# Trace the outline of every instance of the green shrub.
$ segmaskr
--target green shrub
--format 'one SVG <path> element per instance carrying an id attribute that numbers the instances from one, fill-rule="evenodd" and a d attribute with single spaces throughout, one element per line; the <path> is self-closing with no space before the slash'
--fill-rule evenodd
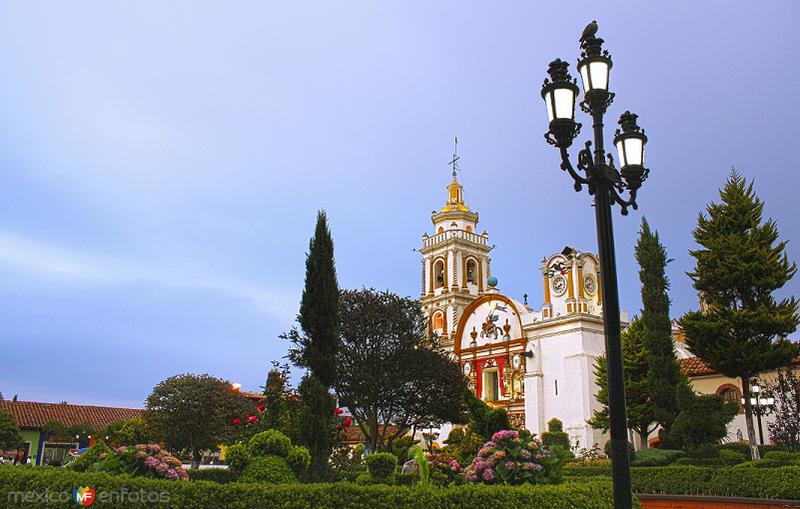
<path id="1" fill-rule="evenodd" d="M 66 468 L 81 472 L 87 471 L 91 467 L 112 453 L 111 448 L 102 441 L 98 441 L 86 451 L 67 465 Z M 100 457 L 104 454 L 103 458 Z"/>
<path id="2" fill-rule="evenodd" d="M 649 448 L 647 449 L 643 449 L 635 453 L 634 460 L 631 462 L 631 466 L 640 466 L 644 467 L 661 466 L 665 466 L 674 462 L 685 454 L 683 451 L 666 449 Z"/>
<path id="3" fill-rule="evenodd" d="M 385 485 L 397 485 L 397 474 L 393 473 L 388 476 L 384 478 L 379 479 L 375 477 L 369 472 L 366 472 L 359 475 L 355 480 L 356 484 L 363 485 L 376 485 L 380 484 Z"/>
<path id="4" fill-rule="evenodd" d="M 250 453 L 247 447 L 242 444 L 234 444 L 227 448 L 225 452 L 225 461 L 231 470 L 237 473 L 242 472 L 250 461 L 251 457 Z"/>
<path id="5" fill-rule="evenodd" d="M 291 440 L 284 434 L 276 430 L 272 429 L 257 434 L 249 439 L 248 446 L 251 456 L 265 456 L 272 455 L 284 458 L 288 455 L 291 445 Z"/>
<path id="6" fill-rule="evenodd" d="M 543 445 L 549 448 L 553 446 L 559 446 L 567 451 L 571 451 L 571 443 L 568 434 L 563 431 L 563 422 L 556 418 L 552 418 L 548 423 L 548 431 L 543 433 L 542 432 L 541 440 Z"/>
<path id="7" fill-rule="evenodd" d="M 781 466 L 793 466 L 800 465 L 800 453 L 781 451 L 769 451 L 763 457 L 763 459 L 775 462 Z"/>
<path id="8" fill-rule="evenodd" d="M 743 454 L 739 452 L 733 450 L 727 449 L 720 449 L 719 454 L 721 459 L 725 465 L 734 465 L 739 464 L 745 462 L 748 458 Z"/>
<path id="9" fill-rule="evenodd" d="M 297 483 L 298 479 L 287 464 L 285 459 L 277 456 L 270 455 L 261 457 L 252 458 L 239 479 L 242 482 L 260 482 L 272 484 L 290 484 Z"/>
<path id="10" fill-rule="evenodd" d="M 732 443 L 717 444 L 715 447 L 719 450 L 733 450 L 742 454 L 749 459 L 751 456 L 750 448 L 749 444 L 742 442 L 730 442 Z M 762 457 L 770 451 L 778 451 L 782 450 L 780 445 L 772 444 L 767 444 L 763 445 L 759 445 L 758 447 L 761 453 Z"/>
<path id="11" fill-rule="evenodd" d="M 743 468 L 739 465 L 734 467 L 710 467 L 676 466 L 632 469 L 633 492 L 641 494 L 658 494 L 703 495 L 737 497 L 770 498 L 800 500 L 800 467 L 796 466 L 765 469 L 757 468 Z"/>
<path id="12" fill-rule="evenodd" d="M 394 472 L 397 464 L 397 458 L 394 454 L 383 452 L 385 453 L 376 453 L 368 456 L 366 461 L 368 472 L 377 480 L 385 479 Z"/>
<path id="13" fill-rule="evenodd" d="M 417 486 L 389 486 L 383 485 L 361 486 L 350 483 L 291 485 L 278 485 L 234 483 L 220 484 L 204 481 L 182 483 L 111 475 L 100 473 L 81 473 L 52 468 L 24 468 L 0 467 L 0 499 L 5 507 L 20 509 L 31 507 L 46 509 L 67 507 L 63 501 L 42 502 L 34 505 L 15 499 L 13 493 L 29 491 L 38 492 L 63 493 L 67 500 L 76 486 L 92 486 L 99 497 L 92 507 L 104 508 L 125 506 L 118 504 L 102 503 L 99 498 L 104 493 L 126 491 L 165 496 L 166 500 L 157 506 L 161 509 L 203 509 L 223 506 L 227 509 L 293 509 L 309 507 L 332 509 L 400 509 L 473 507 L 492 509 L 519 509 L 533 507 L 540 509 L 559 509 L 578 508 L 613 509 L 612 484 L 609 480 L 549 486 L 524 485 L 519 487 L 472 484 L 450 487 L 446 489 Z"/>
<path id="14" fill-rule="evenodd" d="M 208 468 L 206 469 L 195 469 L 189 470 L 189 477 L 191 481 L 209 481 L 224 484 L 236 481 L 238 476 L 238 474 L 229 468 L 228 469 L 222 468 Z"/>
<path id="15" fill-rule="evenodd" d="M 711 458 L 682 457 L 678 459 L 673 463 L 676 465 L 707 466 L 721 466 L 725 465 L 725 461 L 721 457 Z"/>
<path id="16" fill-rule="evenodd" d="M 634 460 L 636 451 L 634 445 L 629 441 L 627 442 L 628 448 L 628 455 L 629 461 L 631 464 Z M 604 446 L 604 452 L 608 458 L 611 458 L 611 440 L 609 439 Z"/>
<path id="17" fill-rule="evenodd" d="M 298 477 L 302 476 L 308 469 L 311 459 L 308 449 L 302 446 L 292 446 L 290 449 L 286 459 L 287 464 Z"/>

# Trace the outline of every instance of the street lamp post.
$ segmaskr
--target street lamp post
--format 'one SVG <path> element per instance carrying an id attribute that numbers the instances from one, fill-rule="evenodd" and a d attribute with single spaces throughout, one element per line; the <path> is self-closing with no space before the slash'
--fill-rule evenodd
<path id="1" fill-rule="evenodd" d="M 627 509 L 632 507 L 632 494 L 630 477 L 622 354 L 620 338 L 620 316 L 611 207 L 614 203 L 620 205 L 622 214 L 626 215 L 629 208 L 637 209 L 636 193 L 650 171 L 644 167 L 644 147 L 647 141 L 644 131 L 637 125 L 637 116 L 627 111 L 620 117 L 618 129 L 613 140 L 618 152 L 620 169 L 615 168 L 612 155 L 604 151 L 603 118 L 615 95 L 609 89 L 609 77 L 612 61 L 608 51 L 602 49 L 603 40 L 595 36 L 588 27 L 581 41 L 582 54 L 577 67 L 581 77 L 584 93 L 581 110 L 591 116 L 594 138 L 594 148 L 589 140 L 577 156 L 577 171 L 570 161 L 568 150 L 582 126 L 574 120 L 574 110 L 578 92 L 577 81 L 570 76 L 567 62 L 557 59 L 550 63 L 548 69 L 549 79 L 545 79 L 542 88 L 542 96 L 545 102 L 549 121 L 549 131 L 544 135 L 547 142 L 559 149 L 561 157 L 561 169 L 568 172 L 574 180 L 574 189 L 579 192 L 585 184 L 594 199 L 600 266 L 600 276 L 605 300 L 603 313 L 607 362 L 612 466 L 615 509 Z M 628 200 L 621 197 L 627 190 Z"/>
<path id="2" fill-rule="evenodd" d="M 761 387 L 756 379 L 750 381 L 751 387 L 751 391 L 753 395 L 750 399 L 751 407 L 757 418 L 759 437 L 759 445 L 764 445 L 763 429 L 762 424 L 762 416 L 768 415 L 773 411 L 775 404 L 774 398 L 770 396 L 761 396 Z M 742 398 L 742 403 L 744 406 L 744 398 Z"/>

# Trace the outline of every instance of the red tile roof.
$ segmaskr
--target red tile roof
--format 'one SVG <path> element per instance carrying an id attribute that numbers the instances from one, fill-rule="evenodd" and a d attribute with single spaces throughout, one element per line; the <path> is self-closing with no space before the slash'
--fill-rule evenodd
<path id="1" fill-rule="evenodd" d="M 239 390 L 240 394 L 246 398 L 253 400 L 260 400 L 265 398 L 264 394 L 260 393 L 249 392 Z"/>
<path id="2" fill-rule="evenodd" d="M 703 360 L 698 357 L 690 357 L 688 358 L 679 359 L 680 364 L 683 371 L 687 376 L 692 377 L 716 374 L 716 371 L 707 365 Z"/>
<path id="3" fill-rule="evenodd" d="M 357 425 L 353 424 L 353 425 L 344 429 L 341 437 L 342 441 L 347 444 L 356 444 L 365 443 L 366 439 L 361 430 Z M 387 436 L 391 435 L 397 432 L 398 428 L 395 426 L 388 426 L 386 433 Z"/>
<path id="4" fill-rule="evenodd" d="M 96 430 L 101 429 L 113 422 L 130 419 L 141 415 L 142 409 L 122 408 L 85 405 L 75 405 L 63 403 L 52 403 L 0 400 L 0 409 L 14 416 L 17 424 L 20 428 L 35 429 L 40 428 L 49 421 L 59 421 L 67 427 L 78 424 L 86 423 Z"/>

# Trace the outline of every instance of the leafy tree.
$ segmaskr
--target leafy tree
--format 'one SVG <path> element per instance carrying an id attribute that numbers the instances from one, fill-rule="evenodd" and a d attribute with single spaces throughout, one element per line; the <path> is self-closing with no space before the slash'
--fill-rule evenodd
<path id="1" fill-rule="evenodd" d="M 294 344 L 289 353 L 289 357 L 296 366 L 309 368 L 309 373 L 302 379 L 299 390 L 303 408 L 298 413 L 300 433 L 299 441 L 309 449 L 312 457 L 308 475 L 311 480 L 326 480 L 330 473 L 328 462 L 333 446 L 331 435 L 335 425 L 332 409 L 336 405 L 329 391 L 336 379 L 336 355 L 338 347 L 338 306 L 339 292 L 334 259 L 334 246 L 325 212 L 319 211 L 315 232 L 310 242 L 306 262 L 305 284 L 298 319 L 301 331 L 296 328 L 281 336 Z"/>
<path id="2" fill-rule="evenodd" d="M 727 434 L 727 426 L 738 412 L 737 404 L 733 403 L 725 403 L 721 397 L 716 395 L 696 395 L 688 384 L 682 384 L 677 387 L 676 392 L 678 407 L 680 411 L 673 423 L 673 427 L 670 436 L 671 441 L 681 449 L 691 454 L 704 449 L 709 449 L 712 445 L 720 442 Z"/>
<path id="3" fill-rule="evenodd" d="M 303 291 L 298 319 L 303 334 L 294 329 L 284 336 L 294 344 L 288 356 L 296 366 L 308 368 L 312 375 L 318 378 L 324 387 L 332 387 L 336 377 L 336 354 L 338 342 L 338 322 L 337 318 L 339 291 L 334 260 L 334 245 L 328 225 L 326 212 L 320 211 L 317 218 L 315 233 L 310 242 L 306 262 L 305 286 Z"/>
<path id="4" fill-rule="evenodd" d="M 427 327 L 418 302 L 389 292 L 379 292 L 372 289 L 343 291 L 340 297 L 340 322 L 341 344 L 337 354 L 338 376 L 335 388 L 341 403 L 350 410 L 367 441 L 367 450 L 372 454 L 389 441 L 408 432 L 412 427 L 424 428 L 458 420 L 467 383 L 458 366 L 426 336 Z"/>
<path id="5" fill-rule="evenodd" d="M 647 437 L 656 428 L 653 410 L 653 403 L 650 397 L 648 380 L 649 366 L 649 352 L 644 342 L 645 332 L 644 322 L 639 318 L 634 318 L 621 335 L 621 339 L 623 354 L 625 387 L 628 427 L 638 434 L 643 444 L 647 444 Z M 595 399 L 603 406 L 600 410 L 594 410 L 594 416 L 588 422 L 592 427 L 606 431 L 610 428 L 608 405 L 607 363 L 605 356 L 600 356 L 595 363 L 596 384 L 600 387 Z"/>
<path id="6" fill-rule="evenodd" d="M 42 431 L 50 437 L 67 438 L 69 435 L 67 428 L 61 421 L 56 420 L 52 420 L 45 423 L 42 427 Z"/>
<path id="7" fill-rule="evenodd" d="M 143 417 L 133 417 L 129 419 L 110 423 L 106 428 L 99 432 L 99 436 L 105 439 L 116 446 L 154 443 L 160 441 L 160 437 L 157 434 Z"/>
<path id="8" fill-rule="evenodd" d="M 766 392 L 775 398 L 775 419 L 767 425 L 771 439 L 788 450 L 794 452 L 800 452 L 800 376 L 790 368 L 778 372 L 777 379 L 765 385 Z"/>
<path id="9" fill-rule="evenodd" d="M 15 418 L 10 414 L 6 412 L 0 411 L 0 451 L 18 448 L 18 447 L 22 445 L 22 439 L 19 433 L 19 429 L 16 424 Z"/>
<path id="10" fill-rule="evenodd" d="M 775 222 L 771 219 L 762 222 L 763 203 L 754 193 L 753 186 L 734 170 L 720 193 L 721 203 L 707 205 L 706 214 L 700 214 L 693 235 L 700 248 L 690 252 L 696 260 L 695 270 L 688 274 L 704 301 L 703 309 L 683 316 L 681 320 L 690 350 L 718 372 L 733 378 L 741 377 L 745 406 L 745 414 L 752 458 L 760 459 L 753 423 L 750 379 L 760 373 L 785 366 L 798 354 L 798 345 L 784 338 L 800 323 L 797 300 L 792 297 L 777 301 L 772 294 L 793 277 L 797 269 L 795 264 L 789 262 L 785 252 L 785 241 L 778 241 L 779 235 Z"/>
<path id="11" fill-rule="evenodd" d="M 249 405 L 239 393 L 234 390 L 230 382 L 216 378 L 207 374 L 199 375 L 187 373 L 170 377 L 157 384 L 147 399 L 144 416 L 148 424 L 163 438 L 167 448 L 174 451 L 189 451 L 192 455 L 192 468 L 198 468 L 203 451 L 215 449 L 219 444 L 224 443 L 232 431 L 232 419 L 242 415 Z"/>
<path id="12" fill-rule="evenodd" d="M 553 418 L 548 421 L 548 431 L 542 433 L 542 444 L 549 447 L 554 446 L 560 446 L 564 451 L 571 451 L 571 443 L 568 434 L 563 431 L 563 422 L 557 418 Z"/>
<path id="13" fill-rule="evenodd" d="M 641 283 L 642 311 L 640 319 L 642 323 L 642 341 L 647 353 L 647 392 L 652 410 L 652 417 L 661 427 L 662 435 L 667 435 L 678 412 L 676 396 L 677 385 L 687 383 L 676 358 L 671 334 L 670 301 L 667 293 L 669 289 L 669 281 L 665 273 L 666 266 L 669 262 L 664 246 L 660 242 L 658 233 L 651 230 L 647 221 L 643 217 L 639 237 L 635 249 L 635 256 L 640 268 L 639 275 Z M 648 448 L 647 437 L 642 436 L 642 448 Z M 641 426 L 642 431 L 650 424 Z"/>

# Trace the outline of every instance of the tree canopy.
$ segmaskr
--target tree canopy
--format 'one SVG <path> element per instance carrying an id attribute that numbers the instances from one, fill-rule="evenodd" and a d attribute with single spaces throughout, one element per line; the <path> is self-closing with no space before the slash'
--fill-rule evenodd
<path id="1" fill-rule="evenodd" d="M 19 429 L 14 418 L 11 414 L 1 411 L 0 412 L 0 451 L 7 450 L 19 447 L 22 443 L 22 439 L 19 433 Z"/>
<path id="2" fill-rule="evenodd" d="M 368 451 L 374 452 L 393 438 L 404 434 L 412 427 L 429 427 L 445 422 L 458 420 L 462 407 L 462 398 L 467 389 L 467 383 L 461 371 L 446 353 L 439 350 L 427 335 L 427 325 L 417 301 L 388 292 L 380 292 L 372 289 L 342 291 L 339 309 L 341 344 L 337 354 L 338 374 L 335 388 L 341 404 L 350 410 L 367 440 Z"/>
<path id="3" fill-rule="evenodd" d="M 189 451 L 192 455 L 193 468 L 198 468 L 202 451 L 215 449 L 219 444 L 224 443 L 233 431 L 232 420 L 245 412 L 251 406 L 238 391 L 234 390 L 230 382 L 208 375 L 180 374 L 166 379 L 156 385 L 147 399 L 144 416 L 148 423 L 163 438 L 167 448 L 174 451 Z"/>

